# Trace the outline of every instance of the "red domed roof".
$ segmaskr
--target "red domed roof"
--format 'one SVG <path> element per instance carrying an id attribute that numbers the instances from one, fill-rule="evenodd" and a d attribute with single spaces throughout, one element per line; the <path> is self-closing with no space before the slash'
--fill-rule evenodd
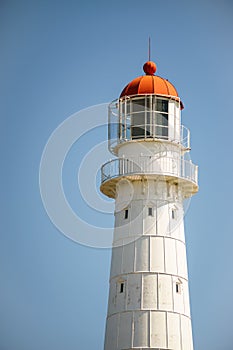
<path id="1" fill-rule="evenodd" d="M 133 80 L 128 84 L 125 87 L 121 93 L 120 98 L 125 96 L 140 95 L 150 94 L 163 95 L 170 97 L 180 98 L 177 91 L 173 84 L 171 84 L 168 80 L 158 76 L 153 75 L 156 71 L 156 67 L 155 62 L 149 61 L 144 64 L 143 68 L 146 75 L 138 77 Z M 181 108 L 183 108 L 183 104 L 181 102 Z"/>

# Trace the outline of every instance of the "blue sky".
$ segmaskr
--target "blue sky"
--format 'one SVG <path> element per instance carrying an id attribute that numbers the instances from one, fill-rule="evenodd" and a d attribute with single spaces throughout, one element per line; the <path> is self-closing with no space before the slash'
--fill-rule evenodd
<path id="1" fill-rule="evenodd" d="M 186 218 L 186 230 L 194 340 L 196 350 L 229 350 L 233 348 L 232 320 L 233 266 L 232 196 L 233 160 L 232 154 L 233 48 L 233 5 L 230 0 L 178 1 L 146 1 L 131 0 L 114 2 L 106 1 L 26 1 L 2 0 L 0 6 L 0 78 L 1 120 L 2 208 L 0 259 L 1 281 L 0 296 L 0 350 L 46 350 L 103 349 L 104 332 L 108 292 L 108 281 L 110 266 L 110 250 L 90 248 L 73 242 L 60 233 L 51 222 L 45 211 L 40 197 L 39 184 L 39 164 L 44 147 L 53 130 L 72 114 L 87 107 L 108 102 L 118 97 L 124 86 L 135 77 L 142 74 L 142 65 L 147 59 L 148 35 L 152 41 L 151 57 L 156 62 L 159 74 L 174 83 L 184 103 L 183 123 L 191 129 L 192 155 L 193 162 L 199 165 L 200 192 L 192 200 Z M 86 151 L 86 140 L 79 144 L 74 145 L 65 165 L 64 178 L 67 196 L 81 216 L 97 225 L 104 221 L 111 225 L 114 219 L 111 215 L 103 215 L 89 208 L 82 199 L 77 189 L 76 169 Z M 95 142 L 102 142 L 106 137 L 106 130 L 102 128 L 91 136 Z"/>

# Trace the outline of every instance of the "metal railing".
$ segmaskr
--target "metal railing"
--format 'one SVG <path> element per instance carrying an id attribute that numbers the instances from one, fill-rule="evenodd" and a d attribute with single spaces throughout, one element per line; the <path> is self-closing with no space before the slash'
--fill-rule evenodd
<path id="1" fill-rule="evenodd" d="M 112 160 L 104 164 L 101 169 L 101 182 L 103 183 L 108 180 L 122 176 L 139 175 L 159 175 L 176 177 L 181 179 L 185 179 L 197 184 L 198 180 L 198 167 L 190 161 L 182 158 L 162 157 L 145 156 L 141 156 L 133 160 L 124 158 L 120 158 Z"/>
<path id="2" fill-rule="evenodd" d="M 164 132 L 163 131 L 158 133 L 155 132 L 153 136 L 145 131 L 144 133 L 144 128 L 148 128 L 148 125 L 144 126 L 138 125 L 139 126 L 127 127 L 126 132 L 126 136 L 123 138 L 117 137 L 113 138 L 113 133 L 108 133 L 110 134 L 109 139 L 109 150 L 114 154 L 116 154 L 114 150 L 116 146 L 125 142 L 135 140 L 133 141 L 140 140 L 153 140 L 168 141 L 182 146 L 185 150 L 190 150 L 190 132 L 188 128 L 181 124 L 179 133 L 176 133 L 176 136 L 173 135 L 171 136 L 168 131 Z M 154 129 L 168 130 L 168 127 L 158 125 L 154 125 Z M 135 128 L 142 130 L 142 134 L 138 134 L 134 133 Z M 119 128 L 118 124 L 113 125 L 113 124 L 109 127 L 115 127 L 117 131 Z"/>

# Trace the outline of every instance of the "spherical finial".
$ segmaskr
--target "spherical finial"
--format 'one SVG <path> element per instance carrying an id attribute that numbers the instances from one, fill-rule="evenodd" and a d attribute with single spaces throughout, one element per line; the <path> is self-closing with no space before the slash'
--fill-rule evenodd
<path id="1" fill-rule="evenodd" d="M 143 69 L 147 76 L 148 75 L 154 75 L 154 74 L 156 71 L 156 64 L 152 61 L 148 61 L 144 64 Z"/>

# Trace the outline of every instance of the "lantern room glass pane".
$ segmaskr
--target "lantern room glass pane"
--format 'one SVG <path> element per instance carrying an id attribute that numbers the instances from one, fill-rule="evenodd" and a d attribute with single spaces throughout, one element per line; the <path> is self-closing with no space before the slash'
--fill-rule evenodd
<path id="1" fill-rule="evenodd" d="M 168 126 L 168 114 L 166 114 L 156 113 L 156 124 L 162 126 Z"/>
<path id="2" fill-rule="evenodd" d="M 168 114 L 162 113 L 156 113 L 155 118 L 156 132 L 155 130 L 156 135 L 154 136 L 158 137 L 161 137 L 167 139 L 168 137 Z"/>
<path id="3" fill-rule="evenodd" d="M 131 123 L 132 129 L 132 137 L 133 139 L 140 138 L 144 138 L 145 136 L 145 107 L 146 109 L 145 102 L 145 97 L 141 98 L 132 99 L 132 125 Z"/>
<path id="4" fill-rule="evenodd" d="M 131 139 L 131 118 L 129 114 L 126 119 L 126 139 Z"/>
<path id="5" fill-rule="evenodd" d="M 132 128 L 132 139 L 146 138 L 145 137 L 145 131 L 143 125 L 142 127 L 134 126 Z"/>
<path id="6" fill-rule="evenodd" d="M 155 105 L 156 111 L 159 111 L 168 113 L 168 100 L 160 99 L 157 98 L 156 101 Z"/>
<path id="7" fill-rule="evenodd" d="M 142 112 L 146 111 L 145 110 L 145 97 L 141 98 L 132 99 L 132 105 L 133 113 Z"/>

